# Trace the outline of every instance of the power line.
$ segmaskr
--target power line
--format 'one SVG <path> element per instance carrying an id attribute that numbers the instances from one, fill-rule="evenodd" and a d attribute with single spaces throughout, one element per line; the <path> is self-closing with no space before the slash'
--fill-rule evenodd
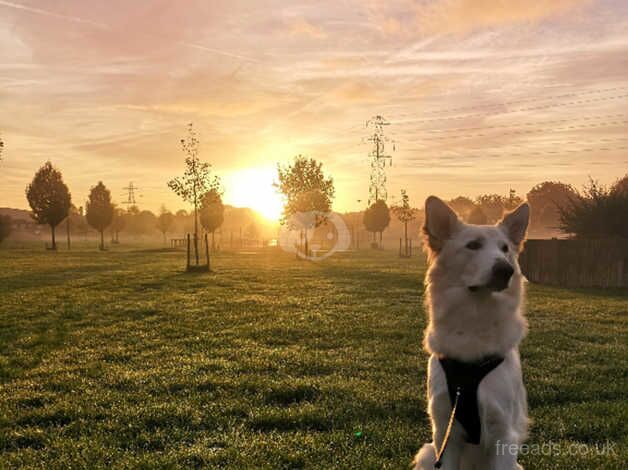
<path id="1" fill-rule="evenodd" d="M 496 137 L 514 135 L 523 135 L 544 132 L 550 134 L 562 132 L 567 132 L 580 129 L 599 129 L 608 126 L 617 126 L 625 124 L 628 124 L 628 120 L 618 120 L 616 121 L 608 121 L 590 124 L 573 125 L 569 126 L 554 128 L 549 132 L 547 128 L 541 128 L 521 129 L 497 133 L 498 134 L 490 133 L 491 129 L 487 129 L 488 132 L 482 133 L 482 132 L 470 134 L 431 136 L 412 138 L 403 141 L 410 142 L 429 141 L 458 139 L 464 139 L 482 137 Z"/>
<path id="2" fill-rule="evenodd" d="M 597 102 L 607 101 L 624 98 L 628 97 L 628 94 L 623 94 L 621 95 L 614 95 L 606 97 L 593 98 L 560 103 L 552 103 L 538 106 L 493 112 L 470 114 L 465 114 L 457 116 L 449 116 L 437 118 L 419 119 L 410 119 L 394 121 L 395 124 L 402 125 L 425 123 L 440 121 L 449 121 L 499 115 L 528 111 L 533 111 L 566 106 L 587 104 Z"/>
<path id="3" fill-rule="evenodd" d="M 540 121 L 536 120 L 513 124 L 497 124 L 467 127 L 445 128 L 429 128 L 425 129 L 418 126 L 415 128 L 411 128 L 406 131 L 419 130 L 425 133 L 446 133 L 462 131 L 487 130 L 496 129 L 526 127 L 540 125 L 560 124 L 577 121 L 595 121 L 599 119 L 612 119 L 616 118 L 627 117 L 628 114 L 622 113 L 615 114 L 587 116 L 572 118 L 574 117 Z"/>
<path id="4" fill-rule="evenodd" d="M 448 108 L 424 111 L 424 114 L 436 114 L 450 112 L 454 112 L 477 109 L 505 106 L 529 102 L 542 101 L 553 99 L 560 99 L 572 97 L 611 92 L 622 90 L 628 90 L 628 86 L 617 86 L 617 87 L 589 90 L 580 92 L 576 91 L 559 95 L 551 95 L 543 97 L 533 97 L 496 103 L 473 105 L 454 108 Z M 405 113 L 397 116 L 414 116 L 411 114 Z"/>
<path id="5" fill-rule="evenodd" d="M 482 154 L 471 154 L 457 153 L 453 155 L 447 155 L 446 152 L 453 152 L 452 150 L 448 150 L 441 154 L 427 157 L 422 155 L 420 158 L 411 158 L 405 159 L 405 163 L 418 162 L 423 160 L 432 163 L 437 160 L 444 159 L 479 159 L 497 157 L 495 158 L 512 157 L 525 157 L 534 156 L 557 155 L 568 153 L 588 153 L 593 152 L 616 151 L 628 150 L 628 146 L 608 147 L 590 147 L 570 149 L 535 150 L 526 148 L 522 146 L 516 146 L 526 151 L 516 152 L 499 152 L 500 148 L 471 149 L 476 151 L 481 150 Z M 425 149 L 410 149 L 416 151 Z"/>

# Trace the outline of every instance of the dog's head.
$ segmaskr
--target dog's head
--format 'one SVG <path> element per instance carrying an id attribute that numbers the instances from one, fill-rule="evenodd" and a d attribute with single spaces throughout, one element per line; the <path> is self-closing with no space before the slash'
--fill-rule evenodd
<path id="1" fill-rule="evenodd" d="M 523 203 L 513 211 L 505 215 L 501 221 L 495 225 L 472 225 L 464 223 L 459 219 L 453 210 L 437 197 L 431 196 L 426 200 L 425 211 L 425 221 L 423 229 L 425 244 L 431 261 L 437 264 L 452 285 L 463 286 L 473 292 L 495 292 L 504 290 L 509 286 L 512 276 L 520 274 L 517 257 L 525 237 L 529 219 L 529 207 L 527 203 Z"/>

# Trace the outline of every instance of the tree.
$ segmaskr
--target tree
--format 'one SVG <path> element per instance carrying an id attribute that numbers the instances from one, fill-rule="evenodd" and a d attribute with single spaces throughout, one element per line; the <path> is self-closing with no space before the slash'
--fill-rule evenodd
<path id="1" fill-rule="evenodd" d="M 411 207 L 409 203 L 409 198 L 405 189 L 401 189 L 401 202 L 399 205 L 395 205 L 391 207 L 392 212 L 397 218 L 400 222 L 404 224 L 404 238 L 405 256 L 408 257 L 409 255 L 408 236 L 408 223 L 416 219 L 417 210 Z"/>
<path id="2" fill-rule="evenodd" d="M 319 226 L 327 220 L 326 214 L 330 212 L 335 194 L 333 179 L 324 175 L 322 168 L 322 164 L 313 159 L 298 154 L 290 165 L 283 167 L 278 164 L 278 182 L 273 184 L 283 196 L 285 200 L 282 217 L 280 223 L 289 225 L 293 229 L 301 229 L 301 237 L 305 242 L 305 256 L 309 256 L 308 231 Z"/>
<path id="3" fill-rule="evenodd" d="M 476 205 L 481 208 L 487 218 L 487 223 L 492 224 L 497 222 L 502 217 L 506 204 L 506 198 L 498 194 L 487 194 L 485 195 L 481 195 L 476 198 Z"/>
<path id="4" fill-rule="evenodd" d="M 125 228 L 127 221 L 128 215 L 125 210 L 114 205 L 113 217 L 110 225 L 111 235 L 111 242 L 115 244 L 119 244 L 119 233 Z"/>
<path id="5" fill-rule="evenodd" d="M 611 188 L 611 192 L 615 193 L 624 194 L 628 194 L 628 174 L 625 175 L 625 176 L 615 182 Z"/>
<path id="6" fill-rule="evenodd" d="M 175 216 L 171 212 L 166 209 L 165 205 L 161 205 L 159 216 L 157 218 L 157 228 L 163 235 L 164 245 L 167 241 L 166 235 L 172 226 L 175 220 Z"/>
<path id="7" fill-rule="evenodd" d="M 6 215 L 0 215 L 0 244 L 10 235 L 12 228 L 12 218 Z"/>
<path id="8" fill-rule="evenodd" d="M 252 221 L 247 227 L 245 234 L 246 238 L 250 240 L 255 240 L 259 239 L 260 233 L 259 229 L 255 221 Z"/>
<path id="9" fill-rule="evenodd" d="M 216 176 L 211 176 L 211 165 L 205 162 L 201 162 L 199 158 L 199 141 L 194 130 L 192 122 L 188 126 L 188 134 L 187 138 L 181 140 L 182 149 L 186 157 L 185 159 L 186 169 L 183 176 L 174 178 L 168 182 L 168 186 L 179 196 L 186 202 L 190 203 L 194 209 L 194 249 L 196 264 L 199 265 L 198 234 L 198 210 L 203 196 L 212 190 L 220 191 L 220 179 Z"/>
<path id="10" fill-rule="evenodd" d="M 628 237 L 628 193 L 603 186 L 591 179 L 587 185 L 563 206 L 559 206 L 560 220 L 560 229 L 564 232 L 579 238 Z"/>
<path id="11" fill-rule="evenodd" d="M 104 240 L 104 230 L 109 227 L 113 219 L 114 213 L 114 206 L 111 201 L 110 192 L 101 181 L 96 186 L 91 188 L 89 199 L 86 204 L 86 219 L 90 226 L 101 233 L 100 251 L 105 249 Z"/>
<path id="12" fill-rule="evenodd" d="M 180 230 L 183 236 L 193 230 L 193 224 L 190 215 L 183 209 L 179 209 L 175 214 L 175 222 L 176 230 Z"/>
<path id="13" fill-rule="evenodd" d="M 212 251 L 215 251 L 216 247 L 215 242 L 215 231 L 220 228 L 224 221 L 224 206 L 222 202 L 221 193 L 214 189 L 212 189 L 204 195 L 201 201 L 200 216 L 200 220 L 201 224 L 206 231 L 212 235 Z"/>
<path id="14" fill-rule="evenodd" d="M 377 247 L 376 237 L 376 233 L 379 233 L 379 247 L 382 248 L 382 233 L 388 226 L 390 222 L 390 215 L 388 207 L 383 200 L 378 200 L 370 206 L 365 212 L 364 217 L 364 224 L 367 231 L 372 232 L 374 237 L 374 241 L 373 245 Z"/>
<path id="15" fill-rule="evenodd" d="M 136 236 L 149 235 L 153 234 L 157 226 L 157 216 L 148 210 L 140 210 L 135 206 L 131 206 L 128 211 L 126 219 L 126 230 Z"/>
<path id="16" fill-rule="evenodd" d="M 457 213 L 459 217 L 463 220 L 467 220 L 470 214 L 476 206 L 472 200 L 466 197 L 462 196 L 458 196 L 448 202 L 449 207 Z"/>
<path id="17" fill-rule="evenodd" d="M 56 243 L 55 230 L 58 225 L 68 216 L 71 204 L 71 196 L 68 188 L 63 181 L 62 174 L 48 161 L 37 171 L 31 183 L 26 189 L 26 196 L 33 213 L 32 216 L 38 223 L 49 225 L 51 229 L 52 245 L 53 250 L 57 249 Z"/>
<path id="18" fill-rule="evenodd" d="M 488 222 L 486 215 L 480 206 L 476 206 L 469 214 L 467 218 L 467 222 L 471 224 L 480 225 L 486 225 Z"/>
<path id="19" fill-rule="evenodd" d="M 560 223 L 560 216 L 559 207 L 563 207 L 567 205 L 571 199 L 575 198 L 577 194 L 572 186 L 560 182 L 546 181 L 536 185 L 528 192 L 527 197 L 530 207 L 530 226 L 534 228 L 557 228 Z"/>

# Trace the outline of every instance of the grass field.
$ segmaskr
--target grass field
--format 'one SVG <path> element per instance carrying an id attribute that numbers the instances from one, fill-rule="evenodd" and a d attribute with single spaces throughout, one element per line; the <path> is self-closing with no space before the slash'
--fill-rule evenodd
<path id="1" fill-rule="evenodd" d="M 0 468 L 143 468 L 214 467 L 247 468 L 407 468 L 415 452 L 430 434 L 425 408 L 425 355 L 420 347 L 425 318 L 422 303 L 422 279 L 425 269 L 422 259 L 400 260 L 392 253 L 372 252 L 348 253 L 317 263 L 295 261 L 293 257 L 274 250 L 216 255 L 214 274 L 182 274 L 183 253 L 141 248 L 105 252 L 83 251 L 51 253 L 29 250 L 0 250 Z M 522 357 L 532 419 L 530 444 L 554 444 L 560 455 L 526 455 L 520 460 L 528 469 L 621 469 L 628 459 L 627 347 L 627 291 L 579 291 L 533 286 L 528 289 L 530 332 L 522 347 Z M 594 446 L 610 443 L 610 454 L 597 456 Z"/>

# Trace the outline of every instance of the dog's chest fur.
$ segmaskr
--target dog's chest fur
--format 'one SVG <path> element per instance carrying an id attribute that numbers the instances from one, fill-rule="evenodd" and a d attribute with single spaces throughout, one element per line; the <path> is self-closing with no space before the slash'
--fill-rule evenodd
<path id="1" fill-rule="evenodd" d="M 429 310 L 429 324 L 425 334 L 425 347 L 431 353 L 464 361 L 474 361 L 485 356 L 494 355 L 504 356 L 508 351 L 517 346 L 526 333 L 527 323 L 521 312 L 523 290 L 521 277 L 513 278 L 511 287 L 503 293 L 480 295 L 469 293 L 467 289 L 456 287 L 440 287 L 438 280 L 438 272 L 429 271 L 426 303 Z"/>

